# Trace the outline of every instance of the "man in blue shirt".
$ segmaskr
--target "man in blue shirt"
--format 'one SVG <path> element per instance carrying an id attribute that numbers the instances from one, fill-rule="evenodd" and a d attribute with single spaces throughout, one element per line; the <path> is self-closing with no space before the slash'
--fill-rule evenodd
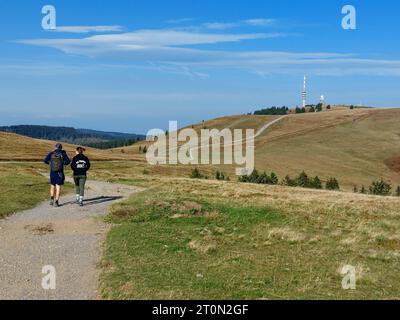
<path id="1" fill-rule="evenodd" d="M 50 166 L 50 190 L 51 200 L 50 205 L 54 205 L 55 207 L 59 207 L 59 200 L 61 192 L 62 187 L 64 184 L 65 179 L 64 170 L 64 166 L 69 165 L 71 161 L 68 157 L 67 153 L 63 149 L 62 144 L 57 144 L 56 149 L 48 154 L 43 162 Z"/>

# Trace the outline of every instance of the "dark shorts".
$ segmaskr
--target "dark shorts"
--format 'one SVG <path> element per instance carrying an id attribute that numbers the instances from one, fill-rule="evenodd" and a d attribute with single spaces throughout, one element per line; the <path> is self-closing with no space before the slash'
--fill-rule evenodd
<path id="1" fill-rule="evenodd" d="M 64 173 L 62 172 L 51 172 L 50 175 L 50 184 L 54 186 L 54 185 L 58 185 L 60 186 L 64 185 L 65 177 Z"/>

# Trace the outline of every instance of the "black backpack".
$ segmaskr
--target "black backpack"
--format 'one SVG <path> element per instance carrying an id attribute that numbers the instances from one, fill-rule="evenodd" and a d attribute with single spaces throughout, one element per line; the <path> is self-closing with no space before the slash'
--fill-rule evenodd
<path id="1" fill-rule="evenodd" d="M 52 153 L 50 160 L 50 167 L 52 172 L 59 172 L 63 171 L 64 165 L 64 158 L 62 153 L 58 151 L 56 151 Z"/>

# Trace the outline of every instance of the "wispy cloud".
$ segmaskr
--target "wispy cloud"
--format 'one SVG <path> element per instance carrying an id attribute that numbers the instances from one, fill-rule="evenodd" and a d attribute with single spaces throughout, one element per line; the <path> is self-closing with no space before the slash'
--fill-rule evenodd
<path id="1" fill-rule="evenodd" d="M 208 29 L 213 30 L 224 30 L 242 27 L 242 26 L 261 27 L 268 27 L 273 26 L 276 22 L 276 20 L 274 19 L 256 18 L 258 19 L 252 19 L 242 20 L 234 22 L 211 22 L 203 24 L 202 26 Z"/>
<path id="2" fill-rule="evenodd" d="M 162 49 L 177 51 L 178 47 L 207 44 L 217 44 L 231 42 L 238 42 L 246 40 L 267 39 L 285 36 L 285 34 L 275 33 L 258 33 L 236 34 L 222 34 L 169 30 L 164 29 L 162 30 L 140 30 L 128 33 L 108 34 L 97 35 L 84 38 L 68 39 L 64 38 L 52 39 L 41 39 L 21 40 L 16 42 L 24 44 L 49 47 L 61 50 L 67 53 L 78 54 L 98 55 L 100 54 L 122 52 L 122 53 L 144 51 L 152 50 L 156 51 Z"/>
<path id="3" fill-rule="evenodd" d="M 195 19 L 189 18 L 181 18 L 179 19 L 175 19 L 167 20 L 166 23 L 171 24 L 179 24 L 187 22 L 190 22 L 194 20 Z"/>
<path id="4" fill-rule="evenodd" d="M 260 19 L 252 19 L 244 20 L 243 23 L 244 23 L 251 26 L 260 27 L 265 27 L 274 25 L 276 22 L 276 20 L 274 19 L 264 19 L 258 18 Z"/>
<path id="5" fill-rule="evenodd" d="M 234 28 L 240 26 L 240 24 L 238 23 L 227 23 L 219 22 L 215 22 L 213 23 L 207 23 L 203 24 L 204 27 L 208 29 L 215 30 L 225 30 Z"/>
<path id="6" fill-rule="evenodd" d="M 220 68 L 243 69 L 262 76 L 273 74 L 297 74 L 310 73 L 335 76 L 340 75 L 400 75 L 400 60 L 366 59 L 359 55 L 330 52 L 316 52 L 312 53 L 267 51 L 252 51 L 238 50 L 226 51 L 219 48 L 212 50 L 212 46 L 217 46 L 226 43 L 249 41 L 265 41 L 290 35 L 283 33 L 240 33 L 214 32 L 218 30 L 232 28 L 234 24 L 215 23 L 208 25 L 209 31 L 167 29 L 139 30 L 132 32 L 93 35 L 81 38 L 32 39 L 17 41 L 22 44 L 40 46 L 56 49 L 68 54 L 81 55 L 92 58 L 103 57 L 120 62 L 145 64 L 152 63 L 151 67 L 156 71 L 175 73 L 198 78 L 205 78 L 209 76 L 211 69 Z M 266 25 L 274 22 L 263 19 L 253 19 L 240 22 L 250 25 Z M 202 49 L 199 45 L 209 45 L 209 49 Z"/>
<path id="7" fill-rule="evenodd" d="M 50 30 L 53 32 L 68 33 L 77 33 L 81 34 L 86 33 L 98 33 L 115 32 L 119 32 L 123 31 L 124 27 L 117 25 L 111 25 L 109 26 L 56 26 L 58 27 L 54 30 Z"/>

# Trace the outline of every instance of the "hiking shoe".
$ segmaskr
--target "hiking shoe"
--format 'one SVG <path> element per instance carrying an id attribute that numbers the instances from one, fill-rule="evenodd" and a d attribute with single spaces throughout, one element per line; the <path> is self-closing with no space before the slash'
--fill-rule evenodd
<path id="1" fill-rule="evenodd" d="M 79 201 L 79 206 L 82 207 L 84 206 L 83 201 Z"/>
<path id="2" fill-rule="evenodd" d="M 50 201 L 50 206 L 54 206 L 54 200 L 52 197 Z"/>
<path id="3" fill-rule="evenodd" d="M 59 202 L 60 201 L 55 201 L 54 203 L 54 207 L 60 207 Z"/>

